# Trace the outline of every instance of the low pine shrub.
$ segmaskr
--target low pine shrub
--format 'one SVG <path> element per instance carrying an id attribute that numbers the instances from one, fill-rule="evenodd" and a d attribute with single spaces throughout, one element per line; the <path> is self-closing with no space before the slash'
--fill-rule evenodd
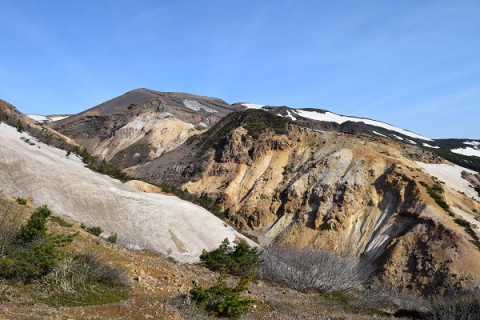
<path id="1" fill-rule="evenodd" d="M 209 269 L 213 271 L 227 272 L 232 275 L 238 276 L 255 275 L 257 272 L 262 262 L 260 257 L 262 253 L 255 247 L 251 247 L 243 240 L 236 244 L 232 247 L 227 237 L 216 250 L 208 252 L 204 249 L 200 257 L 201 263 Z"/>
<path id="2" fill-rule="evenodd" d="M 100 236 L 100 235 L 103 231 L 104 230 L 100 227 L 99 226 L 89 227 L 85 226 L 87 225 L 81 224 L 81 228 L 88 232 L 89 233 L 96 236 Z"/>
<path id="3" fill-rule="evenodd" d="M 16 202 L 21 205 L 26 205 L 27 203 L 27 199 L 23 198 L 18 198 L 17 197 Z"/>
<path id="4" fill-rule="evenodd" d="M 208 289 L 197 286 L 190 290 L 190 296 L 197 304 L 201 308 L 216 316 L 238 318 L 247 312 L 253 300 L 243 297 L 242 294 L 248 288 L 248 284 L 251 280 L 251 277 L 242 277 L 239 281 L 237 285 L 232 287 L 227 285 L 225 279 L 222 275 L 215 285 Z"/>

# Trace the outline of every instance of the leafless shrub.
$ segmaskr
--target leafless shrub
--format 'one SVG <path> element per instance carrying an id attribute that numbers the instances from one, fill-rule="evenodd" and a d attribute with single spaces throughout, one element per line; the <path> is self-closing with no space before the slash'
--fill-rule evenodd
<path id="1" fill-rule="evenodd" d="M 469 295 L 471 294 L 454 297 L 435 298 L 432 302 L 429 315 L 427 319 L 432 320 L 445 320 L 449 319 L 464 320 L 476 320 L 480 319 L 480 299 L 477 292 L 477 294 Z"/>
<path id="2" fill-rule="evenodd" d="M 265 249 L 262 257 L 263 264 L 259 272 L 259 277 L 300 291 L 339 292 L 347 293 L 353 291 L 361 290 L 368 279 L 373 269 L 369 264 L 356 257 L 340 256 L 331 254 L 323 250 L 303 249 L 276 246 Z"/>
<path id="3" fill-rule="evenodd" d="M 400 293 L 387 288 L 368 288 L 368 289 L 358 292 L 357 291 L 355 304 L 363 308 L 381 310 L 393 313 L 400 310 L 406 311 L 408 310 L 413 311 L 426 312 L 428 309 L 428 302 L 421 297 L 408 293 Z"/>

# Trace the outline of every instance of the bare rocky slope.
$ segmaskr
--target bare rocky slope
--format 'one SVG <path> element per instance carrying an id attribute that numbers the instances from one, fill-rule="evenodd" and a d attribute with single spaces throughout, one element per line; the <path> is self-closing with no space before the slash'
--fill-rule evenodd
<path id="1" fill-rule="evenodd" d="M 89 150 L 93 155 L 102 157 L 121 168 L 130 166 L 153 159 L 183 143 L 189 137 L 199 133 L 210 127 L 235 109 L 225 102 L 219 99 L 181 93 L 163 93 L 147 89 L 137 89 L 78 114 L 49 124 L 50 127 L 63 134 L 70 137 Z"/>
<path id="2" fill-rule="evenodd" d="M 480 260 L 477 229 L 467 230 L 453 221 L 458 218 L 467 219 L 475 226 L 480 206 L 478 195 L 468 182 L 461 177 L 462 171 L 475 175 L 473 171 L 453 166 L 429 150 L 384 137 L 365 134 L 349 134 L 332 131 L 320 131 L 298 126 L 285 118 L 275 116 L 262 110 L 249 110 L 230 114 L 207 132 L 191 138 L 178 148 L 150 162 L 129 169 L 130 174 L 149 180 L 176 184 L 195 194 L 213 197 L 235 225 L 258 236 L 263 244 L 274 241 L 299 247 L 324 248 L 340 253 L 367 257 L 377 265 L 377 272 L 373 280 L 388 284 L 401 290 L 407 288 L 427 295 L 433 292 L 477 286 L 480 282 L 480 272 L 475 266 Z M 442 208 L 429 193 L 436 184 L 441 189 L 439 197 L 448 203 L 450 209 Z M 455 169 L 442 180 L 431 175 L 440 165 Z"/>

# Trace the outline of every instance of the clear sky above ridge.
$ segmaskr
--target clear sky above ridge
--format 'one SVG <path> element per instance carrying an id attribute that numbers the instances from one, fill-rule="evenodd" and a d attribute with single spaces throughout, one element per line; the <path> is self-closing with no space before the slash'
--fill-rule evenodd
<path id="1" fill-rule="evenodd" d="M 229 102 L 245 102 L 296 107 L 317 107 L 343 114 L 367 117 L 387 122 L 433 138 L 458 137 L 480 138 L 480 1 L 407 1 L 310 1 L 306 0 L 238 1 L 221 0 L 215 1 L 124 1 L 118 0 L 48 1 L 0 0 L 0 98 L 17 106 L 22 112 L 44 114 L 79 112 L 133 89 L 144 87 L 160 91 L 177 91 L 217 97 Z"/>

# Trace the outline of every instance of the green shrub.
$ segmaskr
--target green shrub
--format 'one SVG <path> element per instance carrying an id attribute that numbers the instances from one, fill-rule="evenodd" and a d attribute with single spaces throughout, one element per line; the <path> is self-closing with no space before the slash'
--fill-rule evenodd
<path id="1" fill-rule="evenodd" d="M 20 120 L 17 120 L 16 124 L 16 128 L 19 133 L 22 133 L 23 132 L 23 128 L 22 124 Z"/>
<path id="2" fill-rule="evenodd" d="M 107 241 L 111 242 L 112 243 L 116 243 L 117 241 L 118 236 L 117 233 L 113 233 L 109 235 L 107 239 Z"/>
<path id="3" fill-rule="evenodd" d="M 15 237 L 16 241 L 12 243 L 3 243 L 4 249 L 3 256 L 0 260 L 0 277 L 20 280 L 24 282 L 29 282 L 42 277 L 49 273 L 58 262 L 63 258 L 64 254 L 57 249 L 71 243 L 75 235 L 55 235 L 46 233 L 46 219 L 51 215 L 51 211 L 45 206 L 38 208 L 31 216 L 27 222 L 21 226 Z"/>
<path id="4" fill-rule="evenodd" d="M 89 233 L 96 236 L 100 236 L 100 235 L 103 231 L 103 229 L 101 227 L 97 226 L 92 227 L 88 227 L 82 223 L 80 227 Z"/>
<path id="5" fill-rule="evenodd" d="M 251 275 L 255 275 L 262 262 L 260 258 L 261 252 L 255 247 L 251 247 L 243 240 L 233 246 L 235 247 L 230 246 L 230 241 L 226 238 L 217 249 L 209 252 L 203 250 L 200 259 L 203 265 L 213 271 L 227 272 L 232 275 L 240 276 Z"/>
<path id="6" fill-rule="evenodd" d="M 253 301 L 252 299 L 244 298 L 241 294 L 248 288 L 248 284 L 251 280 L 251 277 L 242 277 L 236 286 L 232 287 L 227 285 L 224 277 L 220 277 L 220 278 L 215 285 L 208 289 L 197 286 L 190 290 L 190 295 L 200 308 L 207 310 L 210 313 L 217 316 L 230 317 L 237 318 L 244 314 L 248 311 L 249 307 Z"/>
<path id="7" fill-rule="evenodd" d="M 16 202 L 21 205 L 26 205 L 27 203 L 27 199 L 22 198 L 18 198 L 17 197 Z"/>
<path id="8" fill-rule="evenodd" d="M 46 220 L 51 214 L 51 212 L 45 204 L 44 206 L 37 208 L 35 212 L 31 216 L 27 223 L 21 226 L 20 230 L 17 235 L 16 239 L 22 243 L 30 243 L 36 239 L 44 236 L 46 232 Z"/>
<path id="9" fill-rule="evenodd" d="M 420 184 L 425 187 L 428 193 L 435 202 L 443 209 L 448 213 L 451 215 L 450 213 L 450 209 L 449 205 L 445 202 L 442 195 L 444 191 L 442 187 L 440 185 L 436 184 L 434 184 L 431 188 L 429 185 L 422 181 L 420 181 Z"/>

